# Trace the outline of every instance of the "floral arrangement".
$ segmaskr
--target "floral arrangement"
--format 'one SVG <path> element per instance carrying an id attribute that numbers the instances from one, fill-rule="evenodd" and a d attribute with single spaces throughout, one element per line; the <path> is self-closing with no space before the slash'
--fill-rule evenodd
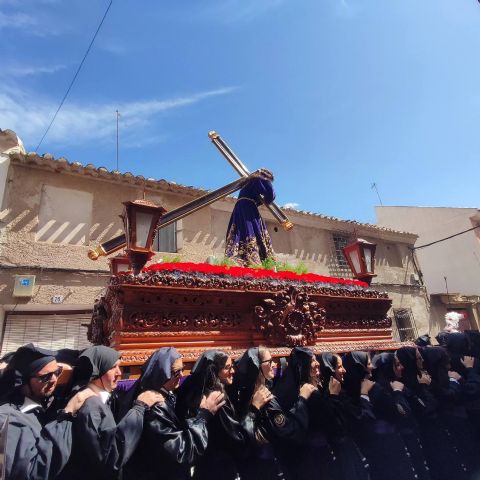
<path id="1" fill-rule="evenodd" d="M 282 271 L 276 272 L 272 270 L 259 268 L 248 268 L 236 266 L 222 265 L 213 265 L 204 263 L 200 263 L 178 262 L 180 263 L 166 263 L 154 264 L 144 268 L 143 272 L 150 273 L 161 271 L 167 271 L 196 272 L 205 274 L 224 275 L 239 277 L 266 278 L 288 280 L 308 282 L 316 282 L 334 284 L 353 285 L 357 286 L 368 287 L 367 283 L 356 280 L 331 277 L 324 276 L 312 273 L 306 273 L 300 274 L 290 271 Z"/>

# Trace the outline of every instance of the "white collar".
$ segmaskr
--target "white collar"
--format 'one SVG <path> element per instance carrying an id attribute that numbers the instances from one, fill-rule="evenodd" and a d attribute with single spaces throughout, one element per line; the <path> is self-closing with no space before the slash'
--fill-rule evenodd
<path id="1" fill-rule="evenodd" d="M 111 395 L 111 393 L 98 387 L 98 386 L 92 383 L 91 383 L 87 386 L 91 389 L 99 396 L 103 404 L 107 403 Z"/>
<path id="2" fill-rule="evenodd" d="M 43 406 L 38 403 L 34 401 L 28 397 L 25 397 L 24 400 L 23 404 L 20 406 L 20 410 L 22 413 L 26 413 L 36 409 L 39 408 L 43 411 Z"/>

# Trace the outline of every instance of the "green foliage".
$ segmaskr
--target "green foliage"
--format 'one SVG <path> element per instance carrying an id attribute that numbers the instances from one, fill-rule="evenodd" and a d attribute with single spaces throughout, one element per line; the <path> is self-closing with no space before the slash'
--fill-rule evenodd
<path id="1" fill-rule="evenodd" d="M 269 257 L 267 257 L 267 258 L 263 260 L 261 265 L 258 267 L 261 268 L 271 270 L 277 270 L 277 266 L 278 262 L 276 262 L 273 258 Z"/>
<path id="2" fill-rule="evenodd" d="M 237 263 L 230 258 L 226 257 L 222 257 L 224 258 L 215 258 L 214 263 L 212 264 L 219 266 L 238 266 Z"/>
<path id="3" fill-rule="evenodd" d="M 250 268 L 271 270 L 279 272 L 286 271 L 302 274 L 309 273 L 306 265 L 302 262 L 296 265 L 294 265 L 284 262 L 277 261 L 270 257 L 266 258 L 268 259 L 263 260 L 261 264 L 255 265 L 251 265 Z M 226 257 L 214 258 L 213 265 L 228 267 L 233 266 L 239 266 L 236 262 L 230 258 Z M 182 263 L 182 258 L 178 255 L 174 256 L 166 256 L 162 257 L 162 263 Z"/>
<path id="4" fill-rule="evenodd" d="M 293 265 L 285 262 L 275 261 L 273 258 L 269 257 L 262 262 L 261 266 L 256 266 L 253 268 L 262 268 L 270 270 L 273 270 L 278 272 L 285 271 L 293 272 L 297 274 L 304 274 L 309 272 L 305 264 L 302 262 L 296 265 Z"/>
<path id="5" fill-rule="evenodd" d="M 166 256 L 162 257 L 162 262 L 165 263 L 181 263 L 182 261 L 182 260 L 181 256 L 177 255 L 175 256 Z"/>

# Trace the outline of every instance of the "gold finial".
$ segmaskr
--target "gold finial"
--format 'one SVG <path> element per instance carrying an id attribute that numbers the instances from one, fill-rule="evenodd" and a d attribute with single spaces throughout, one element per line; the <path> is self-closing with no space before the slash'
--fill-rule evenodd
<path id="1" fill-rule="evenodd" d="M 215 131 L 213 130 L 209 132 L 208 135 L 211 140 L 213 140 L 219 137 L 218 133 Z"/>
<path id="2" fill-rule="evenodd" d="M 96 247 L 88 251 L 88 257 L 91 259 L 89 260 L 96 260 L 101 256 L 105 256 L 106 254 L 106 252 L 102 246 L 103 245 L 99 245 Z"/>
<path id="3" fill-rule="evenodd" d="M 282 222 L 282 226 L 285 231 L 288 231 L 292 229 L 293 228 L 293 224 L 290 220 L 286 220 Z"/>

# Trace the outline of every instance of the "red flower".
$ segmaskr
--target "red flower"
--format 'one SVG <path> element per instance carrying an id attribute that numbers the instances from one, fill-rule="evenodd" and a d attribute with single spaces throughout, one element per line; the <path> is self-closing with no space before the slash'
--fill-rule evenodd
<path id="1" fill-rule="evenodd" d="M 143 270 L 144 272 L 171 271 L 173 270 L 187 272 L 195 272 L 207 274 L 222 275 L 226 275 L 234 277 L 243 277 L 266 278 L 301 281 L 313 283 L 317 282 L 344 285 L 352 285 L 368 287 L 368 284 L 362 281 L 324 276 L 312 273 L 302 274 L 297 274 L 289 271 L 275 272 L 271 270 L 249 268 L 233 266 L 222 266 L 199 263 L 180 262 L 182 263 L 163 263 L 150 265 Z"/>

